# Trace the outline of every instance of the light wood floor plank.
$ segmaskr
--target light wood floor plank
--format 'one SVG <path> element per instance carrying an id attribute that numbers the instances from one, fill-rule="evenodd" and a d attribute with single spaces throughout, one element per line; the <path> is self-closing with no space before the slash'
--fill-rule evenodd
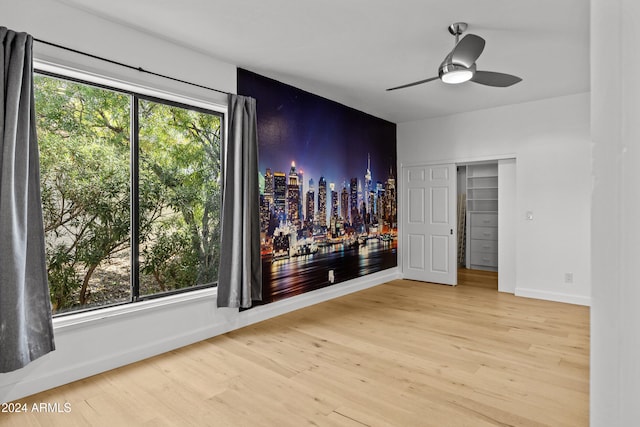
<path id="1" fill-rule="evenodd" d="M 0 415 L 0 426 L 305 426 L 525 426 L 587 426 L 589 422 L 589 308 L 523 298 L 496 292 L 496 274 L 466 272 L 472 285 L 452 287 L 405 280 L 396 281 L 277 317 L 254 325 L 109 372 L 20 400 L 28 405 L 41 402 L 70 402 L 73 411 L 69 414 L 35 413 Z"/>

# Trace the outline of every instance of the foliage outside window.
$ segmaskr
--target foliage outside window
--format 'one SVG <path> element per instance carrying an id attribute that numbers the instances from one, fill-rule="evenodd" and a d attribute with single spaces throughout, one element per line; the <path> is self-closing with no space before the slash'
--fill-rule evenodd
<path id="1" fill-rule="evenodd" d="M 43 209 L 50 293 L 54 314 L 133 301 L 148 297 L 214 284 L 217 280 L 219 248 L 221 114 L 213 112 L 37 73 L 34 78 Z"/>

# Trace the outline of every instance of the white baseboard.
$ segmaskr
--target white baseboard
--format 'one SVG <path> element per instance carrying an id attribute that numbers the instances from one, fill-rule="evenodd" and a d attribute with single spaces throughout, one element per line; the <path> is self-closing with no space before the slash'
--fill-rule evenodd
<path id="1" fill-rule="evenodd" d="M 517 296 L 551 301 L 587 306 L 591 307 L 591 298 L 583 296 L 556 292 L 536 290 L 537 289 L 521 288 L 515 288 L 515 295 Z"/>

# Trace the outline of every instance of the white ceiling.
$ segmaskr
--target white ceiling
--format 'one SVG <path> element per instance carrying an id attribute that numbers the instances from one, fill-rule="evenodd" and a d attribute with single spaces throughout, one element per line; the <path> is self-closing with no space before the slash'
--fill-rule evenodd
<path id="1" fill-rule="evenodd" d="M 183 46 L 340 102 L 394 122 L 402 122 L 589 91 L 589 0 L 340 0 L 61 0 L 67 4 Z M 453 87 L 437 81 L 410 88 L 389 92 L 384 89 L 437 75 L 438 66 L 453 46 L 454 40 L 447 30 L 448 25 L 462 20 L 470 25 L 468 31 L 486 39 L 485 50 L 477 62 L 478 69 L 514 74 L 523 78 L 523 82 L 509 88 L 492 88 L 469 82 Z"/>

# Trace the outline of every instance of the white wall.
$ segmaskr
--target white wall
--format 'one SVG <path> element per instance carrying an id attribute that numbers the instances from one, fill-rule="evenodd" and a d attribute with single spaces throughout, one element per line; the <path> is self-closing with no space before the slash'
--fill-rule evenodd
<path id="1" fill-rule="evenodd" d="M 592 272 L 593 288 L 591 318 L 591 426 L 637 426 L 640 419 L 640 289 L 639 281 L 640 245 L 640 85 L 640 54 L 638 50 L 640 21 L 640 3 L 636 0 L 591 0 L 591 61 L 593 164 L 592 228 Z"/>
<path id="2" fill-rule="evenodd" d="M 397 268 L 387 270 L 240 313 L 236 310 L 215 308 L 215 289 L 193 292 L 117 308 L 54 319 L 56 350 L 20 370 L 0 375 L 0 403 L 13 400 L 158 354 L 299 308 L 398 278 Z M 236 91 L 236 67 L 170 43 L 109 22 L 50 0 L 0 0 L 1 25 L 17 31 L 26 31 L 38 38 L 174 77 L 231 92 Z M 169 81 L 34 43 L 35 57 L 109 77 L 214 104 L 226 104 L 226 97 L 220 94 Z"/>
<path id="3" fill-rule="evenodd" d="M 589 120 L 589 94 L 586 93 L 443 117 L 398 124 L 398 162 L 404 166 L 420 162 L 452 162 L 510 156 L 516 157 L 516 214 L 515 294 L 519 295 L 589 305 L 591 292 L 590 265 L 590 230 L 591 150 Z M 564 281 L 566 272 L 573 273 L 574 283 L 567 285 Z M 525 214 L 528 210 L 534 213 L 534 221 L 526 221 Z"/>
<path id="4" fill-rule="evenodd" d="M 29 33 L 35 38 L 54 43 L 173 77 L 230 92 L 236 92 L 236 66 L 223 62 L 177 45 L 116 24 L 67 6 L 60 1 L 48 0 L 0 0 L 0 24 L 15 31 L 24 31 Z M 99 61 L 92 60 L 35 42 L 34 49 L 37 56 L 44 59 L 55 58 L 57 62 L 61 60 L 68 64 L 79 63 L 85 69 L 93 69 L 109 73 L 114 76 L 121 76 L 132 83 L 146 82 L 155 87 L 166 88 L 179 87 L 183 93 L 203 93 L 198 89 L 177 85 L 168 81 Z M 210 91 L 204 95 L 220 101 L 220 95 Z"/>

